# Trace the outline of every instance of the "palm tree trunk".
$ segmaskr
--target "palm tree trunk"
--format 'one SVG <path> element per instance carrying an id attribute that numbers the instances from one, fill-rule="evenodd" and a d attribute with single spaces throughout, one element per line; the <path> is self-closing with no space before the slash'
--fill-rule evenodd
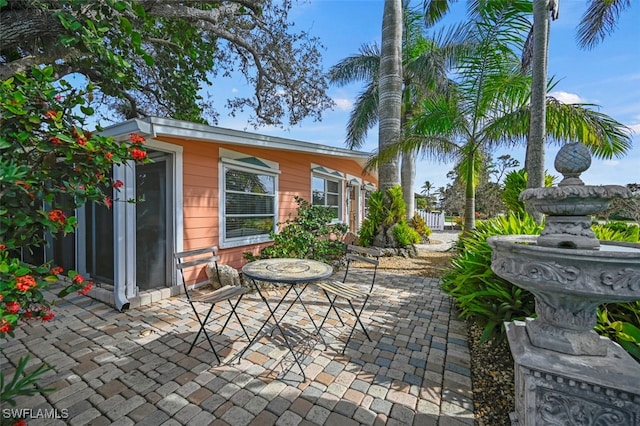
<path id="1" fill-rule="evenodd" d="M 466 170 L 465 195 L 465 212 L 463 233 L 466 234 L 470 233 L 475 227 L 475 158 L 475 152 L 470 152 L 469 164 Z"/>
<path id="2" fill-rule="evenodd" d="M 381 151 L 394 144 L 399 142 L 401 131 L 402 74 L 402 0 L 385 0 L 382 27 L 382 42 L 379 75 L 379 150 Z M 379 165 L 378 171 L 379 185 L 382 191 L 399 184 L 399 173 L 398 158 L 397 157 Z"/>
<path id="3" fill-rule="evenodd" d="M 544 187 L 545 171 L 544 172 L 545 149 L 546 119 L 546 92 L 549 25 L 549 5 L 548 0 L 534 0 L 534 42 L 532 76 L 532 92 L 530 106 L 531 119 L 525 161 L 525 168 L 527 172 L 527 188 L 539 188 Z M 530 211 L 527 205 L 527 210 L 535 219 L 538 223 L 542 222 L 542 214 Z"/>
<path id="4" fill-rule="evenodd" d="M 402 160 L 400 172 L 401 174 L 401 185 L 403 189 L 403 196 L 406 206 L 406 214 L 407 220 L 412 219 L 415 211 L 415 196 L 414 191 L 416 166 L 414 154 L 406 153 L 402 155 Z"/>

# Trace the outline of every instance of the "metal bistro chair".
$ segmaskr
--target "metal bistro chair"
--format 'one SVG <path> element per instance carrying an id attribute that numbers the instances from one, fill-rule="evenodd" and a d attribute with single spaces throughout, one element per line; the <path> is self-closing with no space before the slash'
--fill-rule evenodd
<path id="1" fill-rule="evenodd" d="M 217 254 L 218 248 L 217 246 L 175 253 L 176 266 L 179 271 L 186 296 L 200 325 L 198 332 L 189 349 L 188 354 L 192 351 L 201 333 L 204 332 L 205 336 L 209 343 L 219 363 L 221 362 L 220 358 L 205 328 L 216 304 L 227 300 L 231 309 L 224 324 L 219 334 L 223 333 L 231 318 L 232 314 L 235 316 L 248 340 L 251 340 L 236 311 L 236 309 L 248 289 L 241 286 L 225 285 L 220 288 L 213 291 L 197 295 L 192 294 L 193 292 L 186 283 L 184 270 L 190 268 L 211 263 L 214 263 L 218 280 L 222 284 L 218 267 L 219 256 Z M 203 304 L 210 306 L 203 321 L 202 314 L 196 309 L 196 304 Z M 224 317 L 223 313 L 214 319 Z M 234 304 L 231 300 L 237 299 Z"/>
<path id="2" fill-rule="evenodd" d="M 330 303 L 330 306 L 319 328 L 321 329 L 333 309 L 342 325 L 345 325 L 337 310 L 345 311 L 354 316 L 354 322 L 342 352 L 344 352 L 354 332 L 357 325 L 359 324 L 369 341 L 372 341 L 365 327 L 360 318 L 372 293 L 374 288 L 379 260 L 381 253 L 378 249 L 361 247 L 353 245 L 348 245 L 346 249 L 346 259 L 347 261 L 345 273 L 342 281 L 331 281 L 318 283 L 317 286 L 322 289 Z M 349 274 L 352 261 L 369 263 L 374 266 L 372 278 L 367 290 L 360 284 L 353 282 L 349 282 Z M 350 310 L 337 307 L 336 300 L 347 300 Z M 360 304 L 358 309 L 354 303 Z"/>

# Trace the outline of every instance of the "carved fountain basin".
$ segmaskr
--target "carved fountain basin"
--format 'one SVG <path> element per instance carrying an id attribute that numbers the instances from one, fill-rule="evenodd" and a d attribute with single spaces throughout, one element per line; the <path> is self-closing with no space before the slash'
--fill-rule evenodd
<path id="1" fill-rule="evenodd" d="M 640 244 L 602 241 L 599 250 L 555 248 L 536 246 L 537 236 L 521 235 L 490 237 L 487 242 L 493 249 L 492 268 L 496 274 L 509 281 L 534 293 L 545 291 L 573 294 L 596 299 L 599 303 L 622 302 L 640 299 Z"/>
<path id="2" fill-rule="evenodd" d="M 626 302 L 640 299 L 640 244 L 612 242 L 601 242 L 600 250 L 556 248 L 536 245 L 537 236 L 516 235 L 491 237 L 486 241 L 493 248 L 492 269 L 497 275 L 536 295 L 536 307 L 537 319 L 527 322 L 527 331 L 532 344 L 539 347 L 573 355 L 588 355 L 605 356 L 607 350 L 600 337 L 592 330 L 595 324 L 597 306 L 603 303 Z"/>

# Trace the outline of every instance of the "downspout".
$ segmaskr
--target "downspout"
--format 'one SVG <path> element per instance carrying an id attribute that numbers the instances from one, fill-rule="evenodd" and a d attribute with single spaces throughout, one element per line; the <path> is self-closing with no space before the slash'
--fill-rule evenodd
<path id="1" fill-rule="evenodd" d="M 130 303 L 127 297 L 126 292 L 127 283 L 126 276 L 126 249 L 124 255 L 119 249 L 126 246 L 126 220 L 125 216 L 126 212 L 123 203 L 114 202 L 114 232 L 115 236 L 114 241 L 114 298 L 115 306 L 118 311 L 122 312 L 130 308 Z M 117 166 L 114 170 L 114 178 L 127 182 L 123 192 L 123 196 L 125 200 L 130 198 L 131 192 L 133 189 L 131 183 L 124 179 L 125 171 L 126 166 Z"/>

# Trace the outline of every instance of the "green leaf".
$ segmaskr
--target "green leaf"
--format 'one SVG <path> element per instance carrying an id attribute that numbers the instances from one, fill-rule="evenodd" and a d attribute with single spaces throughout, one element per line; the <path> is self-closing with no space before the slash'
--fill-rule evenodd
<path id="1" fill-rule="evenodd" d="M 137 49 L 139 49 L 141 45 L 141 36 L 139 32 L 134 32 L 136 31 L 132 32 L 131 37 L 133 46 Z"/>
<path id="2" fill-rule="evenodd" d="M 131 33 L 132 29 L 133 28 L 131 23 L 126 17 L 122 16 L 120 19 L 121 25 L 121 29 L 122 29 L 124 33 L 128 34 Z"/>

